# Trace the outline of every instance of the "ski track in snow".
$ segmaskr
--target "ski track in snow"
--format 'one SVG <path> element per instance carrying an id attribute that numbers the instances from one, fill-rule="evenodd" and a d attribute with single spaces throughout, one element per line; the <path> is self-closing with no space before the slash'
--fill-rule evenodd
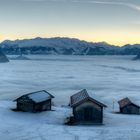
<path id="1" fill-rule="evenodd" d="M 101 65 L 96 65 L 104 68 L 111 68 L 116 69 L 123 70 L 127 72 L 140 72 L 140 70 L 129 68 L 127 68 L 119 66 L 115 66 Z"/>

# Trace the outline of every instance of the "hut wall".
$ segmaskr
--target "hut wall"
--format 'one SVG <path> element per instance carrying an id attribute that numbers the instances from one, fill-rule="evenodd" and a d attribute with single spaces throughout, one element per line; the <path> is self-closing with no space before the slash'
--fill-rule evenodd
<path id="1" fill-rule="evenodd" d="M 31 112 L 33 111 L 34 106 L 32 102 L 30 102 L 18 101 L 17 103 L 17 107 L 19 110 Z"/>
<path id="2" fill-rule="evenodd" d="M 102 114 L 103 112 L 102 107 L 101 107 L 98 105 L 90 101 L 87 101 L 83 103 L 74 108 L 73 109 L 73 113 L 76 121 L 79 122 L 87 122 L 98 123 L 102 123 L 103 114 Z"/>
<path id="3" fill-rule="evenodd" d="M 35 104 L 34 107 L 35 111 L 40 111 L 51 110 L 51 100 L 47 100 L 49 101 L 45 101 L 40 103 Z"/>
<path id="4" fill-rule="evenodd" d="M 140 114 L 140 110 L 139 107 L 135 106 L 131 104 L 132 105 L 129 105 L 123 108 L 120 108 L 120 112 L 126 114 Z"/>
<path id="5" fill-rule="evenodd" d="M 51 99 L 40 103 L 35 103 L 31 100 L 29 100 L 25 99 L 27 100 L 21 99 L 17 101 L 17 109 L 20 110 L 28 112 L 36 112 L 40 111 L 51 110 Z"/>

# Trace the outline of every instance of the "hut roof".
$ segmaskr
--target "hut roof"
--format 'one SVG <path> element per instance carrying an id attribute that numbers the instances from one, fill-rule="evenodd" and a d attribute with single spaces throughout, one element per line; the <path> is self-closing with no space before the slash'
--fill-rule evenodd
<path id="1" fill-rule="evenodd" d="M 24 97 L 27 97 L 33 101 L 37 103 L 42 102 L 48 100 L 52 98 L 53 98 L 55 97 L 46 91 L 44 90 L 40 90 L 42 91 L 38 91 L 26 94 L 20 97 L 15 100 L 16 101 Z"/>
<path id="2" fill-rule="evenodd" d="M 84 102 L 85 101 L 87 101 L 89 99 L 93 102 L 103 107 L 108 107 L 106 105 L 102 103 L 91 97 L 88 93 L 86 89 L 84 89 L 79 92 L 71 96 L 70 104 L 72 108 L 73 107 L 76 106 Z"/>
<path id="3" fill-rule="evenodd" d="M 121 108 L 122 108 L 128 105 L 132 104 L 138 107 L 140 106 L 135 104 L 127 97 L 119 101 L 118 102 Z"/>

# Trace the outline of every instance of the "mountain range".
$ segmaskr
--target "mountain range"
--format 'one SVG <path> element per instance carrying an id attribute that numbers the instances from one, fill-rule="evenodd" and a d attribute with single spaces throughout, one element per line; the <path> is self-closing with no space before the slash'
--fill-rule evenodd
<path id="1" fill-rule="evenodd" d="M 60 37 L 50 38 L 44 38 L 36 37 L 38 38 L 31 39 L 17 40 L 13 41 L 9 40 L 6 40 L 0 43 L 0 47 L 2 51 L 6 54 L 30 54 L 50 54 L 69 55 L 136 55 L 140 53 L 140 44 L 136 44 L 132 45 L 128 44 L 121 47 L 113 45 L 111 45 L 105 42 L 99 42 L 97 43 L 89 42 L 73 38 L 64 38 Z"/>

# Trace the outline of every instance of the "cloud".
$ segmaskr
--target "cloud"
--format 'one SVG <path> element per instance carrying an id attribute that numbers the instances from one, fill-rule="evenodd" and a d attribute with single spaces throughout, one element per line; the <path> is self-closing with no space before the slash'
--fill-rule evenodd
<path id="1" fill-rule="evenodd" d="M 27 1 L 42 2 L 48 1 L 53 2 L 66 2 L 81 3 L 86 3 L 95 4 L 110 5 L 118 5 L 127 7 L 137 11 L 140 11 L 140 5 L 132 4 L 134 3 L 123 2 L 119 2 L 109 1 L 95 0 L 21 0 L 23 1 Z"/>
<path id="2" fill-rule="evenodd" d="M 125 6 L 132 9 L 139 11 L 140 11 L 140 5 L 132 4 L 134 3 L 121 2 L 107 1 L 93 1 L 91 0 L 86 2 L 90 3 L 97 4 L 112 5 L 118 5 Z"/>

